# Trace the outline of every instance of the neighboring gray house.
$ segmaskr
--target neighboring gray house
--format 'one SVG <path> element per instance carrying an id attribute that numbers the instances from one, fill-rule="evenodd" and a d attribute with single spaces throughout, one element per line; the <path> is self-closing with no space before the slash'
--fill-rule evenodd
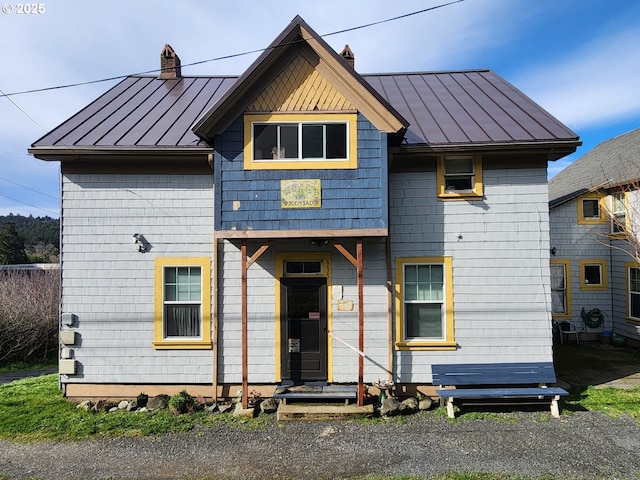
<path id="1" fill-rule="evenodd" d="M 490 70 L 362 75 L 354 69 L 352 52 L 347 46 L 340 56 L 297 16 L 242 76 L 182 77 L 179 59 L 169 45 L 161 53 L 161 76 L 130 76 L 32 145 L 30 152 L 39 159 L 62 162 L 62 331 L 66 344 L 60 377 L 66 397 L 121 397 L 186 390 L 197 396 L 235 396 L 238 389 L 270 396 L 279 383 L 317 381 L 356 386 L 362 403 L 365 385 L 380 379 L 394 380 L 399 392 L 430 391 L 432 363 L 552 361 L 552 341 L 546 163 L 576 151 L 578 136 Z"/>
<path id="2" fill-rule="evenodd" d="M 640 341 L 640 268 L 637 241 L 639 232 L 640 140 L 640 128 L 630 132 L 602 143 L 553 177 L 549 183 L 553 317 L 556 322 L 568 321 L 578 337 L 593 337 L 605 331 L 626 337 L 629 342 Z"/>

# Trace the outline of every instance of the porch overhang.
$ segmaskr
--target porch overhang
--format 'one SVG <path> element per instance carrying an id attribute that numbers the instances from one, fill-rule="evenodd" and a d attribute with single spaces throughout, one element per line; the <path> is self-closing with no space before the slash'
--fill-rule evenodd
<path id="1" fill-rule="evenodd" d="M 214 232 L 214 237 L 218 239 L 284 239 L 327 238 L 333 239 L 338 238 L 380 237 L 388 237 L 388 228 L 373 228 L 371 229 L 338 229 L 328 230 L 324 229 L 312 230 L 222 230 Z"/>

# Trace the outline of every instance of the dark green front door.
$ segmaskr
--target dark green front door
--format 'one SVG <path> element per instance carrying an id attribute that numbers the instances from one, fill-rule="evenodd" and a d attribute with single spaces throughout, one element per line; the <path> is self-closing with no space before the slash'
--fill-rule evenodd
<path id="1" fill-rule="evenodd" d="M 281 315 L 281 357 L 282 379 L 297 382 L 327 380 L 327 291 L 326 278 L 282 278 L 281 283 Z"/>

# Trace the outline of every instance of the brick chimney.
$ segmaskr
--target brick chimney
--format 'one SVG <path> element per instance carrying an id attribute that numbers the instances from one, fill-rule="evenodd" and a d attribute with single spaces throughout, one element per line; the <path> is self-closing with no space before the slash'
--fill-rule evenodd
<path id="1" fill-rule="evenodd" d="M 346 44 L 344 48 L 340 54 L 350 66 L 353 70 L 355 67 L 354 68 L 355 61 L 355 57 L 353 53 L 348 44 Z"/>
<path id="2" fill-rule="evenodd" d="M 160 78 L 162 79 L 181 78 L 181 64 L 179 58 L 173 49 L 169 44 L 166 44 L 163 49 L 161 53 L 161 67 Z"/>

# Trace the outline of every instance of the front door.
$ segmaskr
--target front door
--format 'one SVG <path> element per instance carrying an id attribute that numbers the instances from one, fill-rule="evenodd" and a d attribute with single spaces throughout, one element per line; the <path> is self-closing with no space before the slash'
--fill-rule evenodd
<path id="1" fill-rule="evenodd" d="M 282 378 L 297 382 L 327 380 L 327 284 L 325 278 L 281 278 L 281 359 Z"/>

